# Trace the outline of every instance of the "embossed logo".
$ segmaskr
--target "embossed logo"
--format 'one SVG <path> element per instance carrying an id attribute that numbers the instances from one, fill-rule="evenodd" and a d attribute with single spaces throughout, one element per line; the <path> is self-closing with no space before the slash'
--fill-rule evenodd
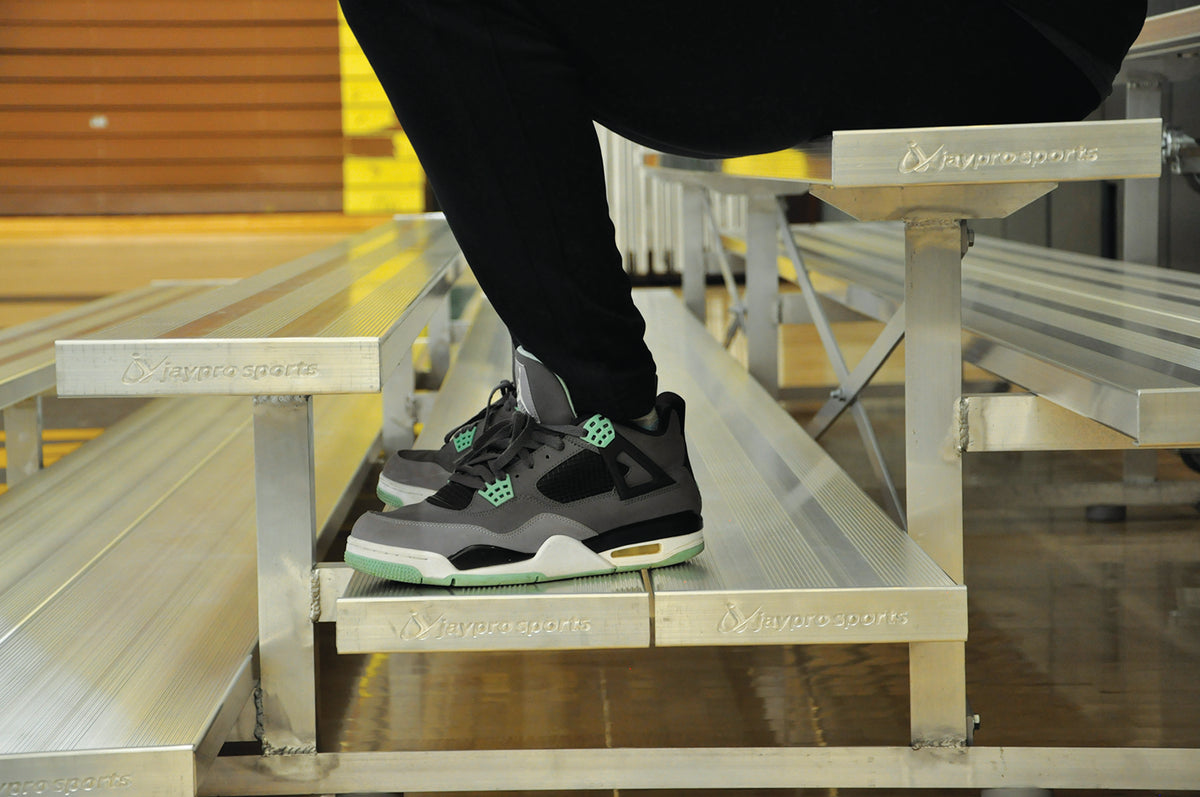
<path id="1" fill-rule="evenodd" d="M 926 172 L 945 149 L 944 145 L 940 146 L 930 155 L 926 155 L 916 142 L 909 142 L 909 149 L 901 159 L 899 170 L 902 174 L 922 173 Z"/>
<path id="2" fill-rule="evenodd" d="M 172 362 L 168 355 L 154 363 L 139 353 L 134 353 L 121 378 L 123 384 L 132 386 L 154 382 L 179 384 L 204 382 L 215 379 L 256 381 L 267 378 L 309 378 L 318 376 L 320 372 L 319 365 L 302 361 L 291 363 L 276 362 L 240 365 L 222 364 L 181 365 Z"/>
<path id="3" fill-rule="evenodd" d="M 167 361 L 165 357 L 156 364 L 150 365 L 140 354 L 133 354 L 131 362 L 122 376 L 122 383 L 129 385 L 144 383 L 152 380 L 159 368 L 163 366 Z"/>
<path id="4" fill-rule="evenodd" d="M 421 641 L 451 639 L 473 639 L 492 636 L 510 636 L 531 637 L 569 633 L 586 633 L 592 630 L 592 619 L 575 616 L 564 618 L 526 618 L 500 621 L 494 620 L 449 620 L 444 613 L 431 619 L 419 611 L 411 610 L 409 619 L 400 630 L 400 638 L 406 641 Z"/>
<path id="5" fill-rule="evenodd" d="M 61 795 L 65 797 L 83 792 L 86 793 L 130 788 L 133 784 L 133 778 L 129 775 L 112 774 L 88 777 L 63 778 L 29 779 L 21 781 L 0 781 L 0 797 L 31 797 L 35 795 Z"/>
<path id="6" fill-rule="evenodd" d="M 719 633 L 744 635 L 766 633 L 783 633 L 814 629 L 837 628 L 845 630 L 885 626 L 902 626 L 909 624 L 909 612 L 890 610 L 882 611 L 793 614 L 769 614 L 761 606 L 747 613 L 734 603 L 728 602 L 726 611 L 718 623 L 717 629 Z"/>
<path id="7" fill-rule="evenodd" d="M 1100 148 L 1082 145 L 1066 148 L 1038 148 L 965 152 L 948 151 L 944 143 L 930 153 L 917 141 L 909 141 L 907 151 L 901 156 L 898 166 L 899 173 L 904 175 L 938 173 L 946 170 L 963 172 L 992 168 L 1036 168 L 1049 164 L 1092 163 L 1100 159 Z"/>

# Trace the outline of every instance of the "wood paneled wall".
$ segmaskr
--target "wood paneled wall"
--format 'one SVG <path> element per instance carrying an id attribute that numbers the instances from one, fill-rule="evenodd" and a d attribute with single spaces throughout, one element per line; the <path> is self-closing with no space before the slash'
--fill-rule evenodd
<path id="1" fill-rule="evenodd" d="M 342 210 L 343 158 L 337 0 L 0 0 L 0 214 L 116 214 Z"/>

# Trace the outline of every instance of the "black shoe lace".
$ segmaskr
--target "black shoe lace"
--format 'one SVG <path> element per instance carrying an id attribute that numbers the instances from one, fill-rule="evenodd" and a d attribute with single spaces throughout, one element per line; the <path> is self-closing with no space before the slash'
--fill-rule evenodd
<path id="1" fill-rule="evenodd" d="M 451 439 L 482 419 L 481 429 L 487 429 L 494 416 L 506 409 L 516 408 L 517 390 L 515 385 L 509 380 L 503 380 L 492 389 L 489 394 L 488 403 L 485 407 L 469 419 L 447 433 L 444 437 L 444 443 L 449 443 Z"/>
<path id="2" fill-rule="evenodd" d="M 514 416 L 510 437 L 493 439 L 458 466 L 450 480 L 476 489 L 480 489 L 501 479 L 522 463 L 527 468 L 533 468 L 535 452 L 547 447 L 559 452 L 565 448 L 564 436 L 573 431 L 577 433 L 582 430 L 569 426 L 552 426 L 541 424 L 525 413 L 518 410 Z"/>

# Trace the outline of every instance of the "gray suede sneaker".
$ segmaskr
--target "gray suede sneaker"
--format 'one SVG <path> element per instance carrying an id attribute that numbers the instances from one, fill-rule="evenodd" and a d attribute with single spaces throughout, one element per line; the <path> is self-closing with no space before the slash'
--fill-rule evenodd
<path id="1" fill-rule="evenodd" d="M 672 565 L 693 557 L 703 549 L 701 501 L 684 444 L 684 401 L 673 393 L 663 393 L 655 403 L 660 423 L 654 431 L 614 422 L 600 415 L 564 421 L 561 415 L 538 418 L 518 409 L 508 438 L 495 437 L 458 466 L 447 484 L 424 502 L 387 512 L 371 512 L 358 519 L 348 541 L 345 559 L 354 568 L 381 578 L 413 583 L 466 586 L 526 583 Z M 521 407 L 539 407 L 553 414 L 569 412 L 570 402 L 551 395 L 556 382 L 539 380 L 549 371 L 532 359 L 533 381 L 519 381 L 520 388 L 541 395 L 524 397 Z"/>
<path id="2" fill-rule="evenodd" d="M 443 447 L 435 450 L 401 450 L 393 453 L 386 462 L 379 478 L 376 490 L 378 497 L 388 505 L 400 506 L 419 502 L 432 495 L 447 483 L 457 464 L 471 456 L 471 452 L 484 445 L 496 436 L 505 436 L 510 427 L 516 404 L 516 386 L 506 379 L 493 388 L 486 407 L 478 413 L 445 435 Z"/>

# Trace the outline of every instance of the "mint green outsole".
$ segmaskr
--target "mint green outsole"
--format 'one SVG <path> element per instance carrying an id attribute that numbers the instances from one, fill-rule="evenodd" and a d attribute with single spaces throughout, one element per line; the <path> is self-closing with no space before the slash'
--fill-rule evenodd
<path id="1" fill-rule="evenodd" d="M 384 492 L 377 487 L 376 492 L 377 497 L 388 507 L 397 508 L 404 505 L 403 501 L 397 497 L 388 494 Z"/>

